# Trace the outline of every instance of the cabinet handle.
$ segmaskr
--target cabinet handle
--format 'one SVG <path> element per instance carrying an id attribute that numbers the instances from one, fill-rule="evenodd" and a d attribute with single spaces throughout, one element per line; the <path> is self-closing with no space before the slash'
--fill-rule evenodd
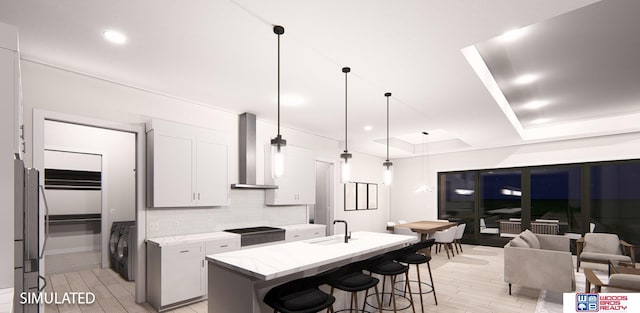
<path id="1" fill-rule="evenodd" d="M 199 196 L 197 197 L 199 201 L 200 199 L 200 194 L 198 191 L 197 195 Z"/>
<path id="2" fill-rule="evenodd" d="M 226 244 L 224 245 L 219 246 L 220 248 L 224 248 L 229 246 Z"/>
<path id="3" fill-rule="evenodd" d="M 204 260 L 202 260 L 202 267 L 204 267 Z"/>
<path id="4" fill-rule="evenodd" d="M 294 239 L 295 238 L 299 237 L 299 235 L 294 235 Z"/>
<path id="5" fill-rule="evenodd" d="M 193 200 L 195 200 L 195 193 L 193 193 L 192 196 Z"/>
<path id="6" fill-rule="evenodd" d="M 191 250 L 182 250 L 180 251 L 178 252 L 180 253 L 187 253 Z"/>

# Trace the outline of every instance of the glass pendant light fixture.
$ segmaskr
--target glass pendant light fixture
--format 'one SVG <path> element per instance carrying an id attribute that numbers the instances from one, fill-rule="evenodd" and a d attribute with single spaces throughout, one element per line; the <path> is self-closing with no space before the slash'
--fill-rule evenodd
<path id="1" fill-rule="evenodd" d="M 424 177 L 424 169 L 425 159 L 428 152 L 428 148 L 426 139 L 429 134 L 427 133 L 429 132 L 422 132 L 422 134 L 426 136 L 423 137 L 423 152 L 421 168 L 421 176 L 422 174 L 421 185 L 416 189 L 416 193 L 422 192 L 429 191 L 431 192 L 434 188 L 428 186 L 425 182 Z M 427 173 L 429 170 L 428 163 L 428 159 L 427 162 Z"/>
<path id="2" fill-rule="evenodd" d="M 344 152 L 340 154 L 341 162 L 341 180 L 342 184 L 346 184 L 350 181 L 351 171 L 351 164 L 348 160 L 352 158 L 352 154 L 348 152 L 348 148 L 347 146 L 348 142 L 347 137 L 348 131 L 347 112 L 348 114 L 347 107 L 347 75 L 350 71 L 350 67 L 343 67 L 341 72 L 345 73 L 345 147 Z"/>
<path id="3" fill-rule="evenodd" d="M 271 174 L 274 179 L 280 178 L 284 175 L 285 165 L 286 140 L 281 137 L 280 130 L 280 35 L 284 34 L 284 27 L 277 25 L 273 26 L 273 31 L 277 36 L 278 40 L 277 41 L 277 91 L 277 136 L 271 139 Z"/>
<path id="4" fill-rule="evenodd" d="M 391 185 L 393 178 L 393 163 L 389 159 L 389 98 L 392 94 L 388 92 L 383 95 L 387 98 L 387 140 L 386 160 L 383 163 L 383 183 L 386 185 Z"/>

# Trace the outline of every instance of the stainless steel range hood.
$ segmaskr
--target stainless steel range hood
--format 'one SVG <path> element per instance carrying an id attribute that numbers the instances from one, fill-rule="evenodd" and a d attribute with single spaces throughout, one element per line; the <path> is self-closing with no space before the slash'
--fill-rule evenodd
<path id="1" fill-rule="evenodd" d="M 239 116 L 239 183 L 230 185 L 232 189 L 276 189 L 279 187 L 275 185 L 260 185 L 256 184 L 256 115 L 249 113 L 244 113 Z"/>

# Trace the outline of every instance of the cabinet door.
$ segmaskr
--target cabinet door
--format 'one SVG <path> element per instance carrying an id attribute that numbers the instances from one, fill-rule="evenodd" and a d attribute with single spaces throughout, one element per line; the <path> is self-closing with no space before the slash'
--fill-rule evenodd
<path id="1" fill-rule="evenodd" d="M 227 146 L 202 139 L 198 139 L 196 146 L 196 166 L 195 170 L 196 182 L 196 197 L 198 206 L 221 206 L 228 205 L 228 191 L 230 186 L 228 182 L 228 155 Z"/>
<path id="2" fill-rule="evenodd" d="M 192 171 L 192 164 L 193 142 L 192 137 L 183 137 L 159 133 L 155 133 L 153 139 L 153 150 L 147 153 L 153 153 L 153 207 L 170 207 L 191 206 L 195 204 L 195 194 L 192 187 L 193 182 Z"/>
<path id="3" fill-rule="evenodd" d="M 188 244 L 162 247 L 162 268 L 161 273 L 162 285 L 161 289 L 162 297 L 161 304 L 162 306 L 202 296 L 205 294 L 204 261 L 204 243 L 197 243 L 195 244 Z"/>
<path id="4" fill-rule="evenodd" d="M 297 197 L 296 200 L 298 204 L 315 204 L 315 185 L 316 181 L 315 176 L 315 158 L 312 150 L 303 148 L 297 148 L 295 154 L 296 159 L 292 164 L 295 168 L 296 177 L 295 177 L 296 181 L 294 185 L 296 189 L 296 193 Z"/>

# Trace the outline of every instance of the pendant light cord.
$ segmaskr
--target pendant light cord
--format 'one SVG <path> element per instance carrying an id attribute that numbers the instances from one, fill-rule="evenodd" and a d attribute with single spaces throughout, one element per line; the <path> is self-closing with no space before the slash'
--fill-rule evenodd
<path id="1" fill-rule="evenodd" d="M 389 96 L 387 96 L 387 152 L 387 156 L 386 161 L 389 161 Z"/>
<path id="2" fill-rule="evenodd" d="M 426 146 L 425 148 L 426 142 L 426 133 L 422 133 L 424 134 L 423 141 L 423 154 L 421 167 L 422 181 L 423 186 L 424 184 L 424 163 L 425 155 Z"/>
<path id="3" fill-rule="evenodd" d="M 277 37 L 277 60 L 278 58 L 277 65 L 277 105 L 278 109 L 277 112 L 277 121 L 278 119 L 277 128 L 277 136 L 280 137 L 280 34 L 278 34 Z"/>
<path id="4" fill-rule="evenodd" d="M 348 131 L 348 120 L 347 116 L 348 112 L 347 107 L 347 90 L 348 92 L 347 83 L 347 79 L 348 71 L 345 71 L 345 153 L 348 152 L 348 139 L 347 135 Z"/>

